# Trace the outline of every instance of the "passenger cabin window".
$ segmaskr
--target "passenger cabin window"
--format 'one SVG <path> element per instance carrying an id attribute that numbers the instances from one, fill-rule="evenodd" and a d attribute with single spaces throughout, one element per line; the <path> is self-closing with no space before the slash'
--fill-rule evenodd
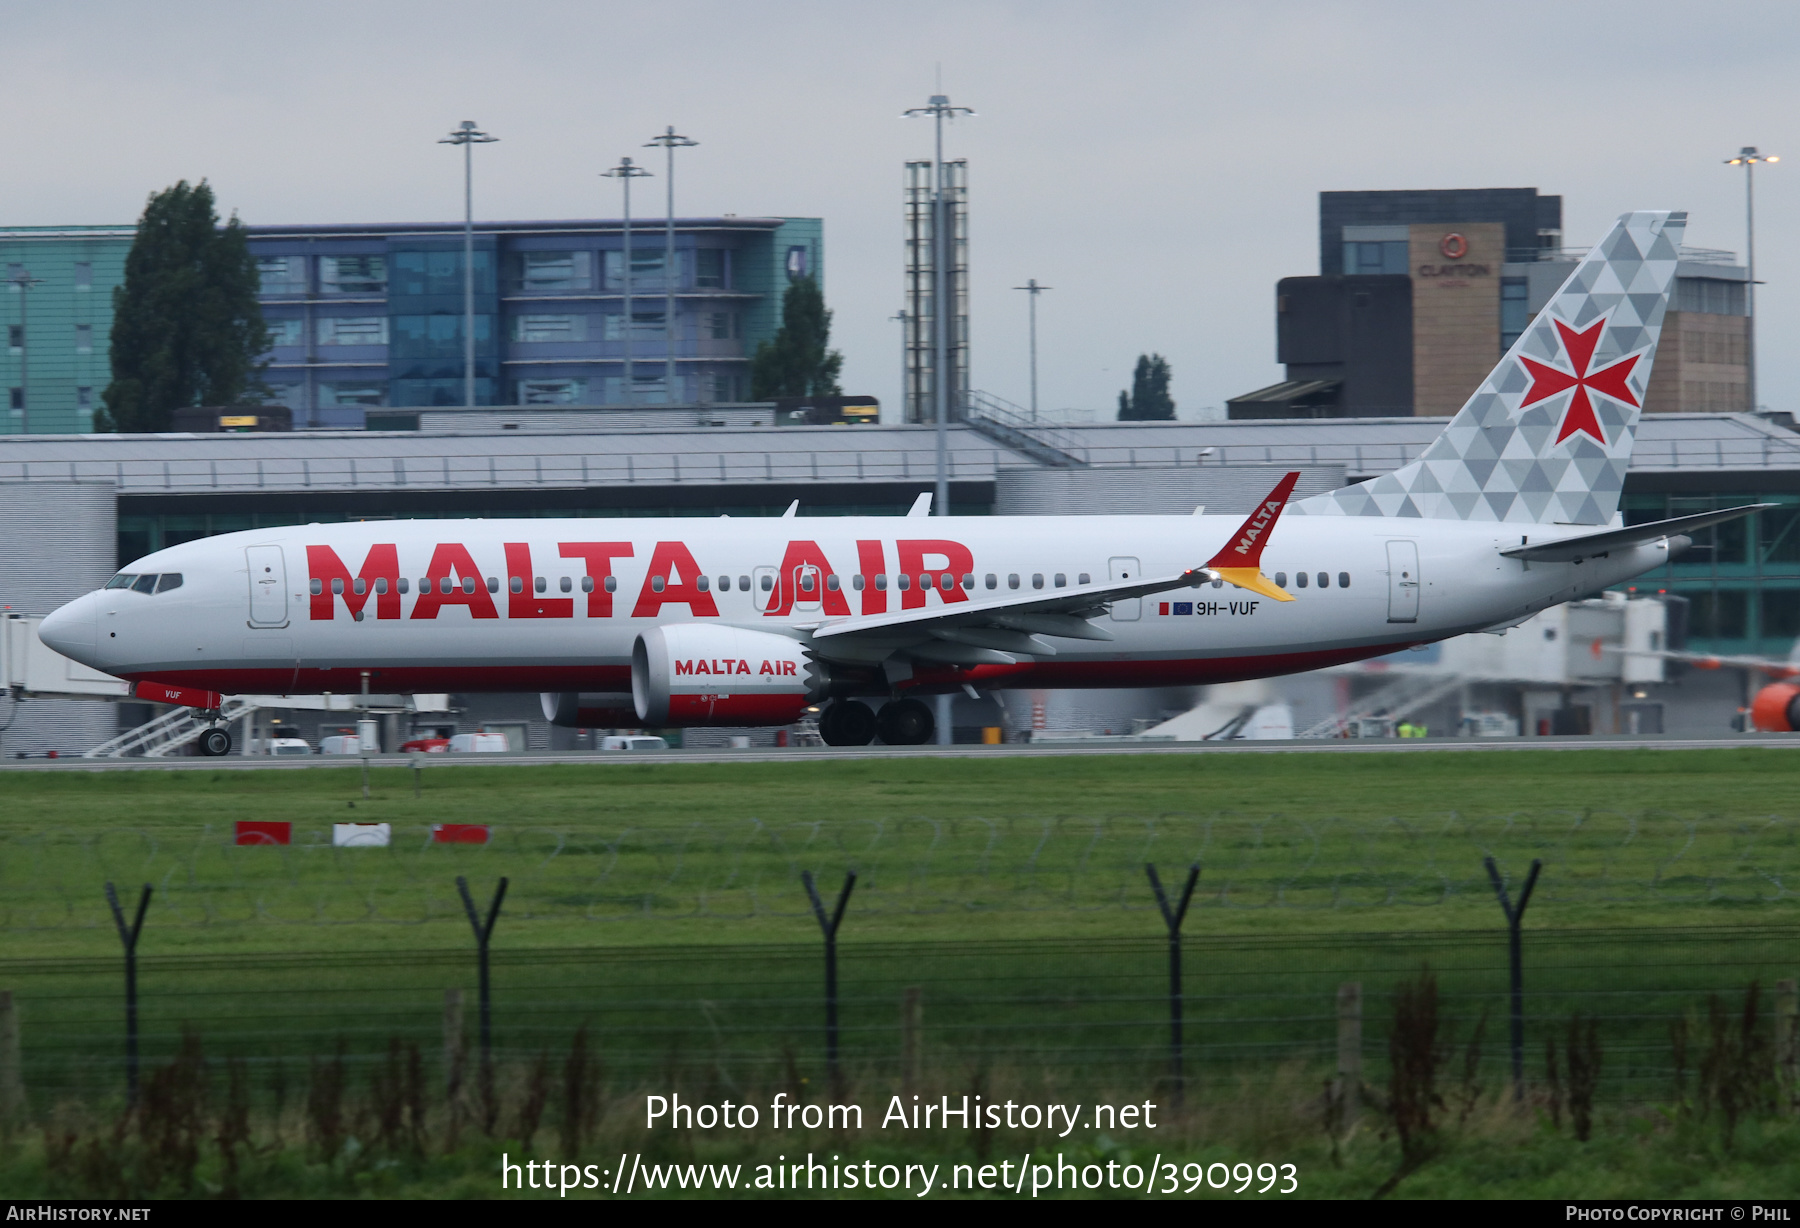
<path id="1" fill-rule="evenodd" d="M 1020 587 L 1020 576 L 1016 573 L 1010 573 L 1007 580 L 1008 588 L 1015 590 Z"/>
<path id="2" fill-rule="evenodd" d="M 697 578 L 696 583 L 697 587 L 700 592 L 705 592 L 709 591 L 710 585 L 710 581 L 708 577 L 702 575 Z M 565 578 L 564 583 L 564 591 L 567 591 L 567 581 Z"/>
<path id="3" fill-rule="evenodd" d="M 609 593 L 617 592 L 617 578 L 613 576 L 607 576 L 604 581 L 604 590 Z"/>
<path id="4" fill-rule="evenodd" d="M 737 588 L 741 591 L 747 592 L 751 591 L 751 586 L 750 577 L 743 575 L 739 575 L 737 582 Z"/>
<path id="5" fill-rule="evenodd" d="M 1329 580 L 1329 573 L 1321 572 L 1316 575 L 1316 582 L 1319 588 L 1326 588 L 1330 587 Z"/>
<path id="6" fill-rule="evenodd" d="M 975 579 L 974 575 L 965 573 L 962 579 L 962 587 L 966 590 L 972 590 L 975 586 Z"/>
<path id="7" fill-rule="evenodd" d="M 829 591 L 840 591 L 841 586 L 839 577 L 835 574 L 831 574 L 826 577 L 826 586 Z"/>
<path id="8" fill-rule="evenodd" d="M 559 579 L 559 590 L 564 593 L 572 592 L 572 582 L 571 577 L 564 576 Z M 700 586 L 703 592 L 706 587 L 704 576 L 702 577 Z"/>
<path id="9" fill-rule="evenodd" d="M 660 593 L 666 590 L 666 579 L 662 576 L 658 575 L 651 578 L 651 587 L 654 592 Z"/>
<path id="10" fill-rule="evenodd" d="M 1044 577 L 1042 573 L 1034 573 L 1032 577 L 1032 588 L 1040 590 L 1044 587 Z"/>
<path id="11" fill-rule="evenodd" d="M 594 591 L 594 582 L 592 576 L 583 576 L 580 585 L 582 593 L 590 593 Z"/>
<path id="12" fill-rule="evenodd" d="M 331 585 L 331 590 L 334 595 L 342 595 L 344 592 L 344 583 L 341 577 L 332 580 Z"/>
<path id="13" fill-rule="evenodd" d="M 1302 572 L 1296 574 L 1295 581 L 1296 587 L 1303 589 L 1307 588 L 1309 582 L 1307 573 Z"/>
<path id="14" fill-rule="evenodd" d="M 386 595 L 389 591 L 389 581 L 384 577 L 376 579 L 375 586 L 375 591 L 377 595 Z"/>
<path id="15" fill-rule="evenodd" d="M 760 586 L 763 592 L 769 592 L 773 590 L 773 577 L 768 575 L 764 575 L 760 577 Z M 661 591 L 660 588 L 656 591 Z"/>
<path id="16" fill-rule="evenodd" d="M 367 583 L 365 578 L 359 577 L 354 580 L 352 585 L 353 591 L 356 595 L 365 595 L 367 590 Z"/>
<path id="17" fill-rule="evenodd" d="M 878 591 L 886 591 L 888 587 L 888 578 L 885 573 L 874 576 L 875 586 Z"/>
<path id="18" fill-rule="evenodd" d="M 861 591 L 865 588 L 865 577 L 859 573 L 852 576 L 852 585 L 854 590 Z"/>
<path id="19" fill-rule="evenodd" d="M 309 591 L 313 596 L 322 595 L 324 590 L 322 578 L 312 578 L 309 583 Z M 132 577 L 118 577 L 122 579 L 128 580 Z M 125 585 L 116 585 L 119 587 L 125 587 Z"/>
<path id="20" fill-rule="evenodd" d="M 1338 586 L 1341 588 L 1348 588 L 1350 585 L 1350 576 L 1348 572 L 1340 572 L 1338 576 Z"/>
<path id="21" fill-rule="evenodd" d="M 1278 587 L 1285 588 L 1287 585 L 1287 573 L 1278 571 L 1273 578 L 1273 582 Z"/>
<path id="22" fill-rule="evenodd" d="M 1054 577 L 1054 586 L 1057 588 L 1062 588 L 1067 586 L 1066 573 L 1056 573 Z"/>
<path id="23" fill-rule="evenodd" d="M 1089 573 L 1079 573 L 1078 578 L 1078 583 L 1084 586 L 1091 583 L 1091 578 Z"/>
<path id="24" fill-rule="evenodd" d="M 403 595 L 408 593 L 410 588 L 410 583 L 408 578 L 403 577 L 398 580 L 398 592 Z"/>
<path id="25" fill-rule="evenodd" d="M 896 587 L 901 591 L 909 591 L 910 583 L 909 577 L 903 573 L 896 576 Z"/>
<path id="26" fill-rule="evenodd" d="M 717 583 L 719 592 L 727 592 L 731 590 L 731 581 L 729 575 L 721 575 L 718 579 Z"/>
<path id="27" fill-rule="evenodd" d="M 497 593 L 500 587 L 499 582 L 497 577 L 490 576 L 486 578 L 486 588 L 489 593 Z M 465 583 L 465 591 L 472 591 L 471 582 L 466 580 Z"/>
<path id="28" fill-rule="evenodd" d="M 985 577 L 985 588 L 989 590 L 993 590 L 997 588 L 997 576 L 993 573 L 987 573 Z"/>
<path id="29" fill-rule="evenodd" d="M 509 579 L 509 592 L 516 594 L 522 594 L 524 586 L 522 577 L 515 575 Z"/>

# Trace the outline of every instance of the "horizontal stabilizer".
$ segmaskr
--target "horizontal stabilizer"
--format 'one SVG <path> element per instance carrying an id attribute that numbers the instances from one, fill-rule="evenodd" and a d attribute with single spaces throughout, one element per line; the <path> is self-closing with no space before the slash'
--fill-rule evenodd
<path id="1" fill-rule="evenodd" d="M 1527 561 L 1571 562 L 1683 534 L 1738 519 L 1775 504 L 1755 504 L 1719 511 L 1697 514 L 1536 544 L 1527 543 L 1502 550 L 1502 555 Z"/>

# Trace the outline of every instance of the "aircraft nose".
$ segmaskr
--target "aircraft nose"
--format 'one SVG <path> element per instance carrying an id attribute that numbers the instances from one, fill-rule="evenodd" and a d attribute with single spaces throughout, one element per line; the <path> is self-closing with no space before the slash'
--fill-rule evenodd
<path id="1" fill-rule="evenodd" d="M 92 665 L 96 652 L 98 618 L 95 595 L 90 593 L 64 605 L 45 617 L 38 629 L 39 639 L 53 650 L 84 664 Z"/>

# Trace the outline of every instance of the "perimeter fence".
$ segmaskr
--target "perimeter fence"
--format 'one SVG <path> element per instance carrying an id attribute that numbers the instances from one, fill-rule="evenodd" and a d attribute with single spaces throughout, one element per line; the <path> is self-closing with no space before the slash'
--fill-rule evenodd
<path id="1" fill-rule="evenodd" d="M 996 1073 L 1041 1087 L 1166 1089 L 1170 1052 L 1167 947 L 1163 938 L 858 942 L 852 908 L 837 947 L 841 1069 L 857 1083 L 956 1093 Z M 492 958 L 493 1063 L 508 1069 L 567 1054 L 578 1030 L 613 1087 L 723 1095 L 776 1086 L 828 1086 L 821 946 L 817 943 L 557 949 L 494 948 Z M 1384 1084 L 1395 988 L 1428 966 L 1440 984 L 1440 1044 L 1467 1078 L 1498 1091 L 1510 1080 L 1505 932 L 1342 933 L 1307 937 L 1187 937 L 1183 959 L 1184 1064 L 1192 1096 L 1236 1096 L 1291 1072 L 1314 1091 L 1342 1058 L 1345 1029 L 1339 988 L 1357 983 L 1364 1004 L 1353 1033 L 1368 1084 Z M 145 1069 L 169 1059 L 188 1030 L 203 1036 L 208 1056 L 243 1060 L 260 1095 L 303 1086 L 309 1066 L 333 1056 L 373 1073 L 397 1044 L 416 1050 L 441 1078 L 475 1043 L 476 952 L 381 945 L 363 951 L 139 956 L 136 974 Z M 1598 1095 L 1618 1102 L 1665 1102 L 1700 1063 L 1720 1016 L 1763 1037 L 1770 1062 L 1794 1066 L 1794 976 L 1800 968 L 1800 926 L 1526 931 L 1524 1056 L 1531 1080 L 1541 1079 L 1546 1039 L 1561 1038 L 1573 1012 L 1594 1021 L 1604 1053 Z M 124 982 L 117 958 L 0 959 L 0 988 L 11 992 L 15 1074 L 39 1112 L 63 1099 L 114 1102 L 124 1089 Z M 1762 989 L 1760 1014 L 1743 1024 L 1743 991 L 1753 981 Z"/>
<path id="2" fill-rule="evenodd" d="M 526 818 L 494 822 L 487 845 L 434 844 L 428 823 L 397 824 L 386 848 L 333 847 L 330 823 L 297 823 L 292 846 L 236 846 L 228 824 L 194 822 L 191 835 L 122 826 L 95 834 L 37 831 L 0 836 L 0 931 L 112 927 L 98 885 L 109 880 L 157 887 L 157 927 L 235 924 L 423 924 L 462 916 L 453 878 L 510 877 L 509 919 L 610 922 L 805 918 L 810 912 L 800 875 L 858 873 L 858 917 L 1156 910 L 1141 873 L 1144 863 L 1203 866 L 1195 910 L 1299 910 L 1434 909 L 1493 900 L 1482 859 L 1491 856 L 1516 879 L 1534 859 L 1545 865 L 1537 906 L 1724 907 L 1791 905 L 1800 895 L 1800 820 L 1789 817 L 1552 811 L 1480 817 L 1457 814 L 1378 820 L 1183 813 L 974 818 L 893 817 L 794 822 L 752 819 L 734 823 L 537 825 Z"/>

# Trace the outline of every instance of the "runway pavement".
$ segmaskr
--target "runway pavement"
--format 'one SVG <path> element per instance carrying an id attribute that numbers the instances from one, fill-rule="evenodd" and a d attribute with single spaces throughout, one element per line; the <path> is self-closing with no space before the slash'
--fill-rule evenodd
<path id="1" fill-rule="evenodd" d="M 1513 738 L 1361 739 L 1200 742 L 1149 741 L 1118 738 L 1001 745 L 822 747 L 672 750 L 653 752 L 604 752 L 432 754 L 415 757 L 427 766 L 589 764 L 801 763 L 896 758 L 1014 758 L 1101 755 L 1364 754 L 1502 753 L 1512 751 L 1545 751 L 1642 749 L 1647 751 L 1743 748 L 1800 749 L 1800 736 L 1732 734 L 1708 738 L 1590 736 Z M 9 759 L 0 761 L 0 770 L 64 772 L 102 771 L 287 770 L 361 767 L 360 756 L 316 755 L 277 757 L 231 755 L 215 758 L 188 756 L 154 759 Z M 386 754 L 367 757 L 371 767 L 410 767 L 415 756 Z"/>

